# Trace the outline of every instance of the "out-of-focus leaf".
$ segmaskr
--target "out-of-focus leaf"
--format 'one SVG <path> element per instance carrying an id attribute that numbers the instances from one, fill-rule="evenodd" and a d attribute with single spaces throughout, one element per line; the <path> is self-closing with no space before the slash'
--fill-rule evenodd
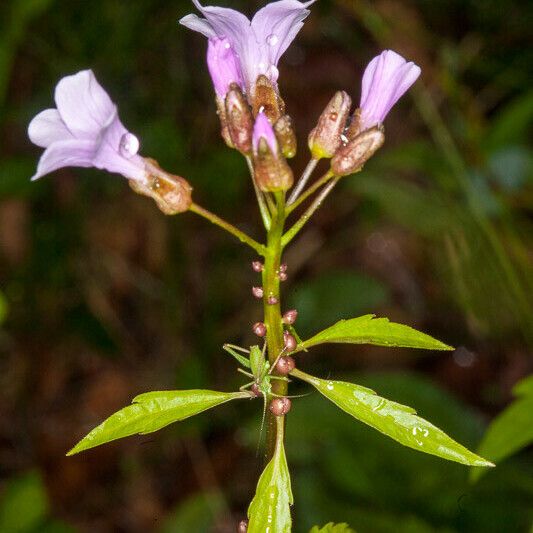
<path id="1" fill-rule="evenodd" d="M 0 531 L 3 533 L 23 533 L 35 531 L 45 520 L 48 513 L 48 503 L 45 489 L 40 476 L 36 473 L 28 473 L 9 482 L 0 502 Z"/>
<path id="2" fill-rule="evenodd" d="M 413 408 L 399 404 L 378 396 L 370 389 L 353 384 L 339 381 L 323 380 L 296 370 L 291 374 L 314 386 L 320 393 L 350 415 L 408 447 L 446 459 L 471 466 L 493 466 L 492 463 L 473 453 L 455 441 L 438 428 L 418 416 Z"/>
<path id="3" fill-rule="evenodd" d="M 8 308 L 7 300 L 2 292 L 0 292 L 0 324 L 2 324 L 6 317 L 7 316 Z"/>
<path id="4" fill-rule="evenodd" d="M 11 158 L 2 162 L 0 166 L 0 198 L 8 197 L 10 198 L 17 197 L 21 197 L 25 198 L 37 193 L 37 187 L 29 180 L 35 172 L 37 161 L 27 158 Z"/>
<path id="5" fill-rule="evenodd" d="M 367 315 L 357 318 L 340 321 L 300 344 L 295 351 L 300 351 L 324 343 L 338 343 L 369 344 L 383 346 L 441 350 L 452 350 L 454 349 L 437 340 L 408 326 L 391 322 L 386 318 L 375 318 L 375 315 Z"/>
<path id="6" fill-rule="evenodd" d="M 339 524 L 335 524 L 332 522 L 327 524 L 320 529 L 319 526 L 315 526 L 311 529 L 309 533 L 355 533 L 355 531 L 349 527 L 346 523 Z"/>
<path id="7" fill-rule="evenodd" d="M 527 148 L 520 146 L 510 146 L 499 150 L 492 154 L 488 162 L 489 170 L 501 187 L 508 191 L 516 191 L 521 189 L 526 183 L 532 179 L 533 163 L 532 157 L 530 152 Z"/>
<path id="8" fill-rule="evenodd" d="M 517 397 L 490 425 L 478 449 L 479 453 L 495 462 L 499 462 L 533 443 L 533 374 L 517 384 L 513 390 Z M 480 477 L 480 473 L 477 469 L 471 473 L 471 477 L 474 481 Z"/>
<path id="9" fill-rule="evenodd" d="M 121 438 L 137 434 L 147 434 L 158 430 L 176 421 L 180 421 L 231 400 L 250 397 L 248 393 L 244 392 L 227 393 L 204 390 L 189 390 L 185 391 L 165 391 L 144 393 L 134 398 L 131 405 L 124 408 L 114 414 L 93 430 L 72 449 L 68 452 L 69 456 L 105 443 Z"/>
<path id="10" fill-rule="evenodd" d="M 224 508 L 224 503 L 222 498 L 219 494 L 211 493 L 200 493 L 189 498 L 179 505 L 164 522 L 159 533 L 178 533 L 187 532 L 208 533 L 213 530 L 213 524 L 217 516 Z"/>
<path id="11" fill-rule="evenodd" d="M 283 442 L 279 442 L 273 457 L 265 468 L 259 479 L 255 495 L 248 509 L 249 524 L 247 533 L 262 533 L 269 531 L 280 533 L 290 533 L 292 521 L 290 507 L 293 503 L 293 497 L 291 487 L 291 482 Z"/>
<path id="12" fill-rule="evenodd" d="M 289 297 L 290 306 L 299 310 L 298 331 L 306 334 L 311 332 L 315 328 L 325 327 L 345 316 L 352 316 L 363 313 L 369 309 L 375 309 L 388 301 L 388 291 L 385 286 L 373 278 L 352 271 L 334 271 L 323 275 L 295 286 Z"/>

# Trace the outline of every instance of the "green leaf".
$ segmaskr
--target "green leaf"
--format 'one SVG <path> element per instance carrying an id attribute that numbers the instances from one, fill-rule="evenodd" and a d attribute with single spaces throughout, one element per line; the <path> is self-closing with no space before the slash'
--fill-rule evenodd
<path id="1" fill-rule="evenodd" d="M 71 450 L 66 454 L 69 456 L 111 441 L 136 434 L 147 434 L 158 430 L 176 421 L 180 421 L 231 400 L 250 397 L 248 393 L 244 392 L 227 393 L 205 390 L 188 390 L 184 391 L 171 391 L 151 392 L 140 395 L 133 399 L 132 405 L 126 407 L 115 413 L 94 429 Z"/>
<path id="2" fill-rule="evenodd" d="M 265 468 L 258 482 L 256 493 L 248 509 L 248 516 L 249 520 L 248 533 L 263 533 L 268 530 L 277 533 L 290 533 L 292 521 L 290 510 L 293 500 L 290 477 L 283 444 L 281 441 L 276 448 L 274 456 Z"/>
<path id="3" fill-rule="evenodd" d="M 391 322 L 386 318 L 375 318 L 375 315 L 366 315 L 361 317 L 347 320 L 342 320 L 300 344 L 295 351 L 300 351 L 319 344 L 328 343 L 339 343 L 370 344 L 382 346 L 401 347 L 440 350 L 453 350 L 453 348 L 435 339 L 408 326 Z"/>
<path id="4" fill-rule="evenodd" d="M 370 389 L 353 384 L 339 381 L 323 380 L 308 375 L 296 369 L 291 375 L 304 380 L 314 386 L 321 394 L 334 403 L 341 409 L 355 418 L 381 432 L 402 444 L 413 449 L 471 466 L 494 466 L 492 463 L 473 453 L 452 439 L 442 431 L 427 421 L 416 415 L 416 411 L 410 407 L 399 404 L 378 396 Z"/>
<path id="5" fill-rule="evenodd" d="M 496 417 L 487 430 L 479 447 L 478 452 L 494 461 L 500 461 L 512 455 L 533 443 L 533 374 L 520 382 L 513 389 L 514 394 L 518 396 L 501 414 Z M 471 479 L 476 481 L 480 476 L 480 471 L 471 473 Z"/>
<path id="6" fill-rule="evenodd" d="M 315 526 L 311 529 L 309 533 L 355 533 L 355 531 L 349 527 L 346 523 L 338 524 L 334 524 L 332 521 L 321 528 L 319 526 Z"/>

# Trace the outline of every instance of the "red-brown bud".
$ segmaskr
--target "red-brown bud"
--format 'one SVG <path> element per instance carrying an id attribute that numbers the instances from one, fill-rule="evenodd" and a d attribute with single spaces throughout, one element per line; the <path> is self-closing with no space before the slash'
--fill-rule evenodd
<path id="1" fill-rule="evenodd" d="M 241 520 L 238 525 L 237 529 L 237 533 L 247 533 L 248 529 L 248 520 Z"/>
<path id="2" fill-rule="evenodd" d="M 284 333 L 284 344 L 285 348 L 288 352 L 292 352 L 296 349 L 297 345 L 297 341 L 293 335 L 286 331 Z"/>
<path id="3" fill-rule="evenodd" d="M 346 137 L 349 141 L 353 139 L 361 133 L 361 109 L 357 108 L 351 118 L 349 126 L 346 131 Z"/>
<path id="4" fill-rule="evenodd" d="M 192 188 L 188 182 L 183 178 L 166 172 L 161 169 L 156 161 L 152 159 L 145 158 L 145 167 L 148 174 L 148 180 L 146 184 L 133 180 L 129 180 L 130 187 L 139 194 L 150 197 L 154 199 L 160 210 L 167 215 L 173 215 L 187 211 L 190 207 L 192 203 Z"/>
<path id="5" fill-rule="evenodd" d="M 256 180 L 261 190 L 267 192 L 285 191 L 291 188 L 293 184 L 293 173 L 286 160 L 281 153 L 277 153 L 272 151 L 266 139 L 260 138 L 258 145 L 257 150 L 254 154 L 254 167 Z"/>
<path id="6" fill-rule="evenodd" d="M 283 115 L 274 125 L 274 129 L 282 154 L 287 158 L 292 158 L 296 155 L 297 147 L 297 141 L 291 118 L 287 115 Z"/>
<path id="7" fill-rule="evenodd" d="M 291 407 L 291 400 L 285 396 L 280 398 L 274 398 L 270 403 L 269 408 L 272 413 L 276 416 L 284 416 L 290 411 Z"/>
<path id="8" fill-rule="evenodd" d="M 255 382 L 251 387 L 250 389 L 254 396 L 259 397 L 261 397 L 263 394 L 259 387 Z"/>
<path id="9" fill-rule="evenodd" d="M 284 356 L 279 358 L 275 368 L 278 374 L 285 376 L 289 374 L 295 367 L 295 362 L 293 358 L 289 356 Z"/>
<path id="10" fill-rule="evenodd" d="M 280 264 L 279 269 L 280 272 L 287 272 L 288 268 L 288 265 L 284 263 L 282 264 Z"/>
<path id="11" fill-rule="evenodd" d="M 240 88 L 236 83 L 232 83 L 225 99 L 225 114 L 227 127 L 230 138 L 235 148 L 245 155 L 249 155 L 252 150 L 252 138 L 254 121 L 250 107 Z"/>
<path id="12" fill-rule="evenodd" d="M 316 128 L 311 131 L 308 141 L 313 158 L 317 159 L 326 158 L 331 158 L 335 153 L 342 143 L 341 135 L 343 134 L 349 115 L 352 101 L 349 95 L 343 91 L 338 91 L 325 108 L 318 121 Z"/>
<path id="13" fill-rule="evenodd" d="M 262 287 L 253 287 L 252 289 L 252 293 L 255 298 L 259 299 L 263 298 L 264 292 Z"/>
<path id="14" fill-rule="evenodd" d="M 278 92 L 274 87 L 271 81 L 264 75 L 260 75 L 257 79 L 255 85 L 252 90 L 251 102 L 253 111 L 253 116 L 256 117 L 260 112 L 264 112 L 272 124 L 276 123 L 284 113 L 285 105 Z"/>
<path id="15" fill-rule="evenodd" d="M 252 329 L 255 334 L 259 337 L 264 337 L 266 334 L 267 330 L 265 324 L 262 322 L 258 322 L 253 325 Z"/>
<path id="16" fill-rule="evenodd" d="M 273 295 L 272 295 L 268 297 L 267 303 L 270 305 L 276 305 L 279 301 L 277 297 Z"/>
<path id="17" fill-rule="evenodd" d="M 351 174 L 361 169 L 362 167 L 374 154 L 383 144 L 385 140 L 383 126 L 376 126 L 361 133 L 339 149 L 333 158 L 331 166 L 333 172 L 338 176 L 343 176 Z"/>
<path id="18" fill-rule="evenodd" d="M 260 261 L 255 261 L 253 262 L 252 263 L 252 268 L 255 272 L 259 273 L 263 271 L 264 266 L 263 265 Z"/>
<path id="19" fill-rule="evenodd" d="M 287 311 L 283 316 L 282 320 L 284 324 L 291 325 L 295 323 L 297 319 L 298 315 L 298 311 L 296 309 L 292 309 L 292 310 Z"/>
<path id="20" fill-rule="evenodd" d="M 288 278 L 288 274 L 285 272 L 280 272 L 278 275 L 279 280 L 283 282 L 287 280 Z"/>

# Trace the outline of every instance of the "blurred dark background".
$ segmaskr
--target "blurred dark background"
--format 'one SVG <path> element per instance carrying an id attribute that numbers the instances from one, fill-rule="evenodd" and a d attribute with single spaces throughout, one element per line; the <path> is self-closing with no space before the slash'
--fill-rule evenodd
<path id="1" fill-rule="evenodd" d="M 191 214 L 165 218 L 150 200 L 133 194 L 124 179 L 92 170 L 65 169 L 30 185 L 40 150 L 29 143 L 25 128 L 36 112 L 53 105 L 53 87 L 62 76 L 91 67 L 119 106 L 123 122 L 142 139 L 142 153 L 193 183 L 197 201 L 262 239 L 260 221 L 243 159 L 223 146 L 204 57 L 205 39 L 176 24 L 180 17 L 193 10 L 189 2 L 161 0 L 4 0 L 0 6 L 0 526 L 2 532 L 232 532 L 252 497 L 262 462 L 256 455 L 261 409 L 258 402 L 225 406 L 152 435 L 126 439 L 68 459 L 63 455 L 79 438 L 139 392 L 172 388 L 236 389 L 241 383 L 233 361 L 220 350 L 223 342 L 253 343 L 249 325 L 261 317 L 261 308 L 251 297 L 253 256 L 229 237 Z M 373 312 L 413 326 L 457 347 L 455 352 L 431 353 L 368 347 L 330 346 L 305 356 L 304 368 L 323 376 L 347 377 L 372 387 L 382 395 L 410 405 L 466 445 L 476 449 L 489 422 L 512 401 L 511 387 L 531 372 L 533 333 L 531 249 L 533 197 L 531 155 L 527 146 L 533 112 L 531 27 L 533 4 L 516 0 L 319 0 L 297 40 L 282 60 L 280 86 L 299 133 L 300 149 L 293 166 L 300 172 L 307 162 L 306 136 L 335 89 L 346 89 L 358 101 L 362 71 L 370 59 L 389 46 L 422 66 L 422 79 L 387 119 L 387 144 L 361 174 L 345 180 L 287 254 L 290 276 L 285 288 L 285 308 L 298 307 L 300 332 L 306 336 L 335 320 Z M 471 484 L 467 468 L 405 449 L 352 420 L 313 394 L 296 402 L 288 420 L 288 453 L 295 493 L 295 532 L 332 520 L 349 522 L 359 532 L 527 532 L 532 522 L 533 466 L 531 450 L 523 450 Z M 261 2 L 228 1 L 223 4 L 253 13 Z"/>

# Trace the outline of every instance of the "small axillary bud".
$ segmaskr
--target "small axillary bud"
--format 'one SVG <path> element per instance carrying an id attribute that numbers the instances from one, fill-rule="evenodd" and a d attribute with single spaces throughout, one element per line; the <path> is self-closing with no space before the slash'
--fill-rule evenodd
<path id="1" fill-rule="evenodd" d="M 364 131 L 350 140 L 338 150 L 332 160 L 331 168 L 336 176 L 343 176 L 355 173 L 360 170 L 363 166 L 375 153 L 383 144 L 385 139 L 383 126 L 379 125 Z"/>
<path id="2" fill-rule="evenodd" d="M 287 158 L 291 158 L 295 157 L 297 150 L 297 141 L 291 118 L 289 115 L 284 115 L 274 124 L 274 129 L 282 154 Z"/>
<path id="3" fill-rule="evenodd" d="M 345 91 L 338 91 L 330 101 L 322 113 L 315 128 L 311 132 L 308 139 L 309 148 L 314 159 L 332 158 L 342 144 L 342 136 L 347 124 L 348 119 L 352 102 L 350 97 Z"/>
<path id="4" fill-rule="evenodd" d="M 262 322 L 258 322 L 253 325 L 252 330 L 254 334 L 261 338 L 265 336 L 267 332 L 266 325 Z"/>
<path id="5" fill-rule="evenodd" d="M 145 158 L 145 168 L 148 175 L 146 184 L 135 180 L 129 180 L 130 187 L 139 194 L 153 198 L 156 202 L 161 211 L 167 215 L 175 215 L 187 211 L 190 207 L 192 203 L 192 188 L 188 182 L 183 178 L 163 171 L 154 159 Z"/>
<path id="6" fill-rule="evenodd" d="M 260 189 L 265 192 L 285 191 L 291 188 L 293 184 L 293 173 L 286 160 L 280 150 L 278 142 L 271 124 L 266 114 L 261 112 L 257 117 L 254 127 L 253 146 L 253 157 L 255 177 Z"/>
<path id="7" fill-rule="evenodd" d="M 295 309 L 291 309 L 284 314 L 282 318 L 282 322 L 287 325 L 291 325 L 295 323 L 297 319 L 298 315 L 298 311 Z"/>
<path id="8" fill-rule="evenodd" d="M 225 118 L 229 137 L 234 147 L 245 155 L 250 155 L 252 150 L 252 140 L 254 121 L 250 107 L 241 89 L 237 83 L 232 83 L 225 99 Z"/>
<path id="9" fill-rule="evenodd" d="M 286 397 L 281 397 L 279 398 L 274 398 L 270 403 L 269 408 L 272 413 L 276 416 L 284 416 L 290 411 L 291 407 L 291 400 Z"/>
<path id="10" fill-rule="evenodd" d="M 266 114 L 272 124 L 275 124 L 284 115 L 285 105 L 278 92 L 274 87 L 271 81 L 264 75 L 260 75 L 257 79 L 251 95 L 251 103 L 254 117 L 256 117 L 262 112 Z"/>
<path id="11" fill-rule="evenodd" d="M 283 376 L 287 375 L 295 369 L 295 361 L 292 357 L 288 356 L 284 356 L 279 358 L 275 368 L 278 373 Z"/>
<path id="12" fill-rule="evenodd" d="M 246 520 L 241 520 L 238 525 L 237 529 L 237 533 L 247 533 L 248 529 L 248 521 Z"/>
<path id="13" fill-rule="evenodd" d="M 288 352 L 292 352 L 296 349 L 297 345 L 297 342 L 294 336 L 287 331 L 285 331 L 284 334 L 284 346 L 287 351 Z"/>
<path id="14" fill-rule="evenodd" d="M 259 299 L 263 298 L 264 292 L 262 287 L 253 287 L 252 289 L 252 293 L 255 298 Z"/>

